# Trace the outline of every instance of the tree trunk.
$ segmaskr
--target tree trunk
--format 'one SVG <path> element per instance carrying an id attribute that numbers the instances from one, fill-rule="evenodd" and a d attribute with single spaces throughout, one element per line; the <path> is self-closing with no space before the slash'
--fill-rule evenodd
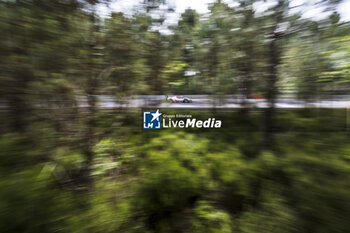
<path id="1" fill-rule="evenodd" d="M 32 81 L 34 77 L 29 69 L 22 67 L 17 67 L 18 71 L 14 75 L 14 82 L 9 86 L 9 90 L 7 98 L 9 106 L 10 119 L 10 123 L 11 129 L 15 132 L 23 133 L 27 127 L 31 109 L 27 100 L 28 85 L 30 81 Z"/>
<path id="2" fill-rule="evenodd" d="M 278 37 L 275 33 L 269 44 L 269 65 L 267 86 L 267 90 L 266 97 L 268 102 L 268 106 L 265 111 L 265 131 L 264 144 L 267 149 L 272 149 L 274 144 L 274 117 L 276 97 L 277 92 L 276 83 L 278 79 L 277 69 L 279 64 L 280 56 L 280 52 L 277 44 L 278 42 Z"/>

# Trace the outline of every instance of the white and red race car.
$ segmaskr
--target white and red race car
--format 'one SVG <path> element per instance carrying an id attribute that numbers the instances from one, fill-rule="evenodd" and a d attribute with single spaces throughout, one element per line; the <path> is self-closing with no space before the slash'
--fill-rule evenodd
<path id="1" fill-rule="evenodd" d="M 190 97 L 179 96 L 181 95 L 178 95 L 174 96 L 167 96 L 167 98 L 166 98 L 168 102 L 175 103 L 192 103 L 192 99 L 188 98 Z"/>

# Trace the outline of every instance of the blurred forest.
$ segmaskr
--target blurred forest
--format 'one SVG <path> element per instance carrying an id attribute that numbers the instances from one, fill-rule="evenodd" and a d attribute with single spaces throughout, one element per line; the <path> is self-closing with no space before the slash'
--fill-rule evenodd
<path id="1" fill-rule="evenodd" d="M 219 0 L 210 5 L 208 14 L 200 14 L 188 8 L 174 25 L 167 25 L 166 16 L 175 10 L 164 0 L 143 0 L 130 14 L 114 13 L 102 18 L 97 6 L 112 3 L 106 0 L 0 0 L 0 232 L 195 232 L 290 233 L 294 232 L 321 233 L 350 232 L 350 134 L 345 125 L 348 110 L 307 108 L 284 111 L 274 108 L 277 94 L 290 93 L 303 100 L 321 99 L 325 96 L 348 95 L 350 91 L 350 23 L 343 21 L 336 10 L 341 0 L 306 1 L 309 8 L 322 8 L 327 17 L 320 18 L 304 18 L 298 9 L 304 9 L 287 0 L 275 0 L 268 9 L 260 11 L 255 7 L 257 0 L 236 0 L 236 7 Z M 195 113 L 210 117 L 214 114 L 224 122 L 222 129 L 142 130 L 140 125 L 141 109 L 127 109 L 103 110 L 98 107 L 98 95 L 109 95 L 119 102 L 136 95 L 167 95 L 171 94 L 206 94 L 218 97 L 229 94 L 243 94 L 243 109 L 230 111 L 202 110 Z M 257 94 L 263 96 L 270 105 L 264 110 L 252 109 L 246 100 Z M 79 106 L 83 98 L 87 102 L 85 107 Z M 161 32 L 165 27 L 168 33 Z"/>

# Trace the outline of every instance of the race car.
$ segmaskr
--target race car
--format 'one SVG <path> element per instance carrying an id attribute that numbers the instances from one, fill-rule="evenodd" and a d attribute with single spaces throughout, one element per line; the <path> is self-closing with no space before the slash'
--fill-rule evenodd
<path id="1" fill-rule="evenodd" d="M 167 101 L 173 103 L 192 103 L 192 99 L 188 98 L 190 97 L 179 96 L 181 95 L 178 95 L 174 96 L 167 96 Z"/>

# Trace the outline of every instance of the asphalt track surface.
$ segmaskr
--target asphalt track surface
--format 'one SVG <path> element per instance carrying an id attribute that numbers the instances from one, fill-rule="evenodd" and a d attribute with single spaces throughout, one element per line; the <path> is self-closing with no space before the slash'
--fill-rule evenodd
<path id="1" fill-rule="evenodd" d="M 244 107 L 242 104 L 243 100 L 241 97 L 233 95 L 218 98 L 208 95 L 187 95 L 192 99 L 192 103 L 171 103 L 167 102 L 165 96 L 153 95 L 136 96 L 125 98 L 122 100 L 117 100 L 114 96 L 101 95 L 97 96 L 98 103 L 97 105 L 99 109 L 111 109 L 128 108 L 132 109 L 149 108 L 176 109 L 206 109 L 210 108 L 227 109 L 238 109 Z M 323 96 L 322 99 L 310 101 L 299 100 L 292 96 L 281 96 L 276 99 L 275 108 L 280 109 L 316 108 L 350 109 L 350 95 L 327 96 Z M 270 107 L 268 103 L 265 99 L 245 99 L 245 107 L 262 109 Z M 43 101 L 41 103 L 36 105 L 40 108 L 58 108 L 62 104 L 55 104 L 55 102 Z M 89 107 L 85 97 L 79 96 L 81 97 L 77 97 L 77 102 L 79 107 L 84 108 Z M 0 101 L 0 109 L 5 110 L 9 108 L 5 101 Z"/>
<path id="2" fill-rule="evenodd" d="M 120 108 L 120 107 L 127 108 L 140 108 L 155 107 L 173 109 L 177 109 L 181 108 L 188 109 L 222 108 L 225 109 L 238 109 L 243 107 L 242 103 L 242 99 L 232 96 L 220 99 L 208 98 L 208 96 L 190 96 L 192 103 L 170 103 L 165 101 L 165 97 L 157 96 L 150 96 L 136 97 L 121 101 L 116 101 L 112 96 L 99 96 L 99 108 L 107 109 Z M 326 99 L 309 101 L 298 100 L 294 98 L 278 98 L 275 104 L 275 108 L 282 109 L 311 108 L 329 108 L 350 109 L 350 96 L 334 96 L 330 99 Z M 269 107 L 268 102 L 264 99 L 245 99 L 246 106 L 253 108 L 265 108 Z"/>

